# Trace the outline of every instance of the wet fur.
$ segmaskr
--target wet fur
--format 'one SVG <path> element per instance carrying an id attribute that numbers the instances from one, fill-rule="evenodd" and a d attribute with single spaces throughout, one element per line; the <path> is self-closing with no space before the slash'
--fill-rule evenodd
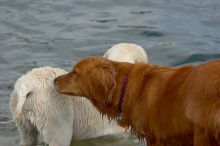
<path id="1" fill-rule="evenodd" d="M 148 64 L 134 64 L 114 62 L 100 57 L 89 57 L 78 62 L 70 73 L 58 77 L 55 81 L 55 86 L 58 91 L 62 93 L 68 93 L 74 95 L 86 96 L 103 114 L 107 114 L 111 118 L 119 117 L 121 114 L 118 109 L 119 96 L 124 77 L 128 75 L 128 80 L 122 110 L 122 115 L 128 126 L 132 128 L 132 131 L 140 137 L 147 140 L 148 146 L 219 146 L 220 142 L 219 134 L 220 132 L 220 61 L 212 61 L 196 66 L 170 67 L 161 67 Z"/>
<path id="2" fill-rule="evenodd" d="M 10 101 L 11 111 L 19 131 L 21 140 L 20 144 L 23 146 L 37 145 L 38 133 L 40 132 L 43 136 L 44 142 L 52 146 L 69 146 L 71 139 L 77 140 L 82 139 L 92 138 L 104 135 L 111 134 L 123 133 L 125 131 L 117 125 L 117 122 L 113 121 L 109 122 L 109 121 L 106 117 L 102 117 L 95 107 L 91 103 L 90 101 L 84 98 L 81 98 L 59 94 L 54 88 L 53 81 L 57 76 L 67 73 L 63 70 L 58 68 L 44 67 L 36 68 L 20 77 L 17 81 L 14 88 L 13 92 L 11 94 Z M 19 99 L 22 94 L 27 96 L 21 115 L 17 120 L 15 117 L 15 111 Z"/>
<path id="3" fill-rule="evenodd" d="M 44 67 L 40 68 L 36 68 L 22 76 L 16 82 L 13 92 L 11 93 L 10 102 L 11 111 L 17 125 L 20 135 L 20 145 L 36 145 L 38 138 L 38 132 L 42 133 L 45 142 L 52 146 L 68 146 L 72 138 L 75 139 L 83 139 L 96 137 L 108 134 L 115 134 L 124 132 L 124 130 L 118 126 L 115 121 L 108 122 L 110 121 L 105 116 L 101 116 L 99 112 L 95 108 L 90 101 L 84 98 L 78 98 L 78 97 L 62 95 L 55 91 L 53 83 L 54 78 L 67 72 L 59 68 Z M 142 47 L 135 44 L 125 43 L 121 43 L 115 45 L 104 54 L 104 57 L 120 61 L 126 61 L 134 63 L 137 62 L 143 62 L 147 63 L 147 55 Z M 16 120 L 16 113 L 15 113 L 18 101 L 23 95 L 27 98 L 23 107 L 20 117 Z M 119 55 L 123 52 L 123 56 Z"/>

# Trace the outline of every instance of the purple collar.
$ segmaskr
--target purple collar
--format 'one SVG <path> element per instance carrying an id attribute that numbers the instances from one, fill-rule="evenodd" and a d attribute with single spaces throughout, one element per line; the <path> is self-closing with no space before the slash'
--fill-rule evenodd
<path id="1" fill-rule="evenodd" d="M 119 100 L 118 109 L 121 113 L 122 111 L 122 107 L 123 99 L 125 92 L 127 82 L 128 78 L 127 74 L 124 78 L 121 90 Z"/>

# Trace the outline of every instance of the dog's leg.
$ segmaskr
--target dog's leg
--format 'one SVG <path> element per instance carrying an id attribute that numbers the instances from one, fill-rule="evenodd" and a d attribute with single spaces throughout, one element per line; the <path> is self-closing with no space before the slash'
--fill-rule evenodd
<path id="1" fill-rule="evenodd" d="M 220 146 L 220 133 L 216 133 L 218 134 L 215 134 L 215 139 L 219 146 Z"/>
<path id="2" fill-rule="evenodd" d="M 158 143 L 156 144 L 149 144 L 146 146 L 169 146 L 171 145 L 167 145 L 164 143 Z"/>
<path id="3" fill-rule="evenodd" d="M 219 146 L 216 141 L 215 137 L 214 137 L 213 133 L 206 129 L 198 126 L 196 126 L 194 130 L 194 146 Z"/>
<path id="4" fill-rule="evenodd" d="M 147 146 L 169 146 L 171 145 L 166 145 L 168 144 L 164 141 L 155 141 L 153 142 L 149 142 L 148 141 Z"/>
<path id="5" fill-rule="evenodd" d="M 16 121 L 20 135 L 20 139 L 21 139 L 20 144 L 21 146 L 25 146 L 36 145 L 37 144 L 38 136 L 38 132 L 36 127 L 32 124 L 31 123 L 30 121 L 25 119 L 25 120 L 20 119 Z"/>
<path id="6" fill-rule="evenodd" d="M 43 135 L 45 143 L 49 144 L 49 146 L 69 146 L 71 142 L 73 129 L 72 126 L 73 125 L 71 121 L 64 121 L 66 120 L 61 121 L 56 119 L 57 120 L 49 121 L 47 126 L 43 128 Z"/>

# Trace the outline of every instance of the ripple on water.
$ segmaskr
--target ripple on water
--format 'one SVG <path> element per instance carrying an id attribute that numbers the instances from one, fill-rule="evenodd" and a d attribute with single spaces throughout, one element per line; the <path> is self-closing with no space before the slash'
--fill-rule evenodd
<path id="1" fill-rule="evenodd" d="M 185 59 L 173 65 L 175 66 L 185 64 L 192 64 L 200 62 L 204 62 L 210 60 L 218 59 L 220 58 L 220 54 L 193 54 L 191 55 Z"/>
<path id="2" fill-rule="evenodd" d="M 0 3 L 0 100 L 0 122 L 10 120 L 11 116 L 8 102 L 8 98 L 18 77 L 35 67 L 44 66 L 52 66 L 70 70 L 75 62 L 81 58 L 90 55 L 101 55 L 114 44 L 124 42 L 129 42 L 136 43 L 144 47 L 147 51 L 151 63 L 163 65 L 173 65 L 192 64 L 220 58 L 220 20 L 220 8 L 220 0 L 215 0 L 200 2 L 193 0 L 180 1 L 170 0 L 166 1 L 160 0 L 155 1 L 145 0 L 129 0 L 125 2 L 124 0 L 111 1 L 95 0 L 65 0 L 61 1 L 55 0 L 41 0 L 35 1 L 21 0 L 17 1 L 9 0 L 1 0 Z M 137 139 L 132 138 L 128 140 L 110 136 L 89 140 L 75 142 L 75 145 L 100 146 L 116 145 L 121 146 L 127 145 L 134 146 L 139 146 Z M 19 142 L 19 137 L 18 132 L 13 123 L 0 124 L 0 146 L 17 146 Z"/>

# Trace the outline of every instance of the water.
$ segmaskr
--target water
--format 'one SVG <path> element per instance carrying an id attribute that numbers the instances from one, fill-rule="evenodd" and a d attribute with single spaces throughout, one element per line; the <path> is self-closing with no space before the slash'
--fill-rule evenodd
<path id="1" fill-rule="evenodd" d="M 208 60 L 220 58 L 220 0 L 158 0 L 154 1 L 146 0 L 77 0 L 0 0 L 0 121 L 10 121 L 11 117 L 8 104 L 9 100 L 8 97 L 13 88 L 13 85 L 18 77 L 29 70 L 35 67 L 46 66 L 60 67 L 64 69 L 69 70 L 78 59 L 90 55 L 102 55 L 108 48 L 114 44 L 122 42 L 129 42 L 136 43 L 144 47 L 148 53 L 150 62 L 160 65 L 169 65 L 173 66 L 192 63 L 199 63 Z M 110 136 L 90 140 L 78 141 L 77 144 L 82 146 L 117 145 L 119 146 L 128 145 L 138 146 L 136 139 L 132 138 L 125 140 L 121 139 L 116 136 Z M 12 122 L 0 124 L 0 146 L 13 146 L 18 145 L 19 139 L 17 130 Z"/>

